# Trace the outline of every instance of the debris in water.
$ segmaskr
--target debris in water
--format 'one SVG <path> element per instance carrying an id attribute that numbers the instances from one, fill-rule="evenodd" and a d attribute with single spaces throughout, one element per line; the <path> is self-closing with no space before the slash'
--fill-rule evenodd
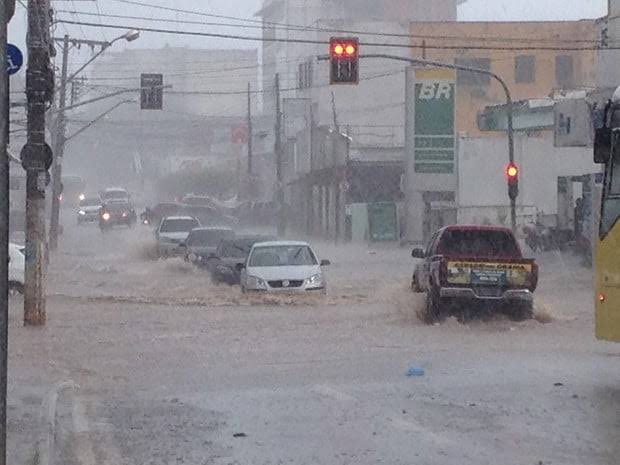
<path id="1" fill-rule="evenodd" d="M 417 367 L 410 367 L 407 373 L 407 376 L 412 377 L 421 377 L 425 375 L 425 371 L 423 368 Z"/>
<path id="2" fill-rule="evenodd" d="M 247 436 L 247 434 L 242 432 L 243 433 L 237 433 L 233 434 L 233 437 L 236 438 L 246 438 Z"/>

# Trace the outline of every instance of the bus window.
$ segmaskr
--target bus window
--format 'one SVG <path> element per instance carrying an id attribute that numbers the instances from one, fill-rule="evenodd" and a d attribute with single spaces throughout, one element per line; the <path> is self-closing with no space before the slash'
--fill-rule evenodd
<path id="1" fill-rule="evenodd" d="M 606 168 L 606 183 L 602 208 L 600 236 L 605 236 L 615 225 L 620 217 L 620 150 L 614 150 L 614 153 Z"/>

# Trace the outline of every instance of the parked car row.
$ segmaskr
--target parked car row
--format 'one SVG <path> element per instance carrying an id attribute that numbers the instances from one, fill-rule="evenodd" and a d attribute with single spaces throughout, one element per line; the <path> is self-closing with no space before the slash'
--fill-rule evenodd
<path id="1" fill-rule="evenodd" d="M 274 237 L 262 235 L 243 235 L 237 236 L 233 229 L 226 227 L 203 227 L 197 218 L 189 216 L 169 216 L 162 219 L 155 232 L 159 257 L 166 259 L 180 257 L 209 272 L 214 282 L 223 282 L 231 285 L 240 284 L 242 292 L 257 291 L 277 292 L 288 291 L 325 291 L 327 287 L 326 279 L 322 271 L 322 267 L 329 265 L 329 261 L 320 261 L 316 253 L 307 242 L 279 241 Z"/>

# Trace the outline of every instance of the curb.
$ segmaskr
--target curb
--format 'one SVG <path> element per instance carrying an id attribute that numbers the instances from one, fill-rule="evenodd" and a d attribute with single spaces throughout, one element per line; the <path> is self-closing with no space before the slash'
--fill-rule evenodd
<path id="1" fill-rule="evenodd" d="M 56 428 L 56 407 L 58 398 L 62 391 L 70 389 L 76 391 L 81 387 L 71 379 L 67 381 L 55 384 L 48 393 L 41 406 L 40 418 L 42 426 L 44 424 L 44 430 L 36 445 L 34 465 L 52 465 L 54 456 Z"/>

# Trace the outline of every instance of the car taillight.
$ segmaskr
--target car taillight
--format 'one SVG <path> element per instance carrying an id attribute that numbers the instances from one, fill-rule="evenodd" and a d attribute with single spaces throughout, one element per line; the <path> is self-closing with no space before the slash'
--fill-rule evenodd
<path id="1" fill-rule="evenodd" d="M 531 276 L 530 289 L 533 293 L 536 289 L 538 284 L 539 274 L 539 268 L 538 266 L 535 262 L 532 266 Z"/>
<path id="2" fill-rule="evenodd" d="M 444 286 L 447 282 L 448 274 L 448 270 L 447 261 L 441 258 L 440 267 L 439 285 Z"/>

